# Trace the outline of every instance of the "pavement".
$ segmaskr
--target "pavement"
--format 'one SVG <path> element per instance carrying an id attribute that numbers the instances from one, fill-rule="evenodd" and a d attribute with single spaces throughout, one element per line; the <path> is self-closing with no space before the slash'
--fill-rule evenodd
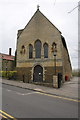
<path id="1" fill-rule="evenodd" d="M 28 83 L 24 83 L 21 81 L 12 80 L 2 79 L 0 77 L 0 83 L 6 84 L 9 85 L 18 87 L 22 88 L 36 91 L 48 94 L 50 94 L 58 96 L 65 97 L 69 98 L 76 99 L 80 100 L 80 96 L 77 95 L 79 95 L 78 92 L 80 90 L 78 90 L 80 83 L 80 78 L 78 77 L 74 77 L 69 81 L 67 81 L 61 86 L 62 87 L 57 89 L 48 87 L 32 84 Z"/>

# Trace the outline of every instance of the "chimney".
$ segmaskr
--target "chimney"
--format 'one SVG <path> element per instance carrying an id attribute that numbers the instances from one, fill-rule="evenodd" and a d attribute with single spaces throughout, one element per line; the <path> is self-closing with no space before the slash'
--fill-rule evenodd
<path id="1" fill-rule="evenodd" d="M 9 48 L 9 54 L 11 57 L 11 48 Z"/>

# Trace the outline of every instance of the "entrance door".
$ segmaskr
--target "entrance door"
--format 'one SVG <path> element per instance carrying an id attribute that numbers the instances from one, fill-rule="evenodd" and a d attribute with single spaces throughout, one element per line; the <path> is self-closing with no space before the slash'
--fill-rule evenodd
<path id="1" fill-rule="evenodd" d="M 35 66 L 34 68 L 33 81 L 36 82 L 42 82 L 43 80 L 43 68 L 39 65 Z"/>

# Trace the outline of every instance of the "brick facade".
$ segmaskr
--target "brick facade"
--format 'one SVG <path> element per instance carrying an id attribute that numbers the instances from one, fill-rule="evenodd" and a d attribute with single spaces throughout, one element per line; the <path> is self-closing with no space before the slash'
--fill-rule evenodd
<path id="1" fill-rule="evenodd" d="M 11 55 L 5 54 L 0 53 L 0 71 L 7 71 L 5 70 L 9 71 L 13 71 L 15 67 L 15 65 L 14 58 L 16 57 Z"/>

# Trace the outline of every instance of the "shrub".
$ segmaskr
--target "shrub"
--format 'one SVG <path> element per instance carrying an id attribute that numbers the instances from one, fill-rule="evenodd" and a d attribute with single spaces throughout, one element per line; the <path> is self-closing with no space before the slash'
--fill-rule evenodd
<path id="1" fill-rule="evenodd" d="M 2 77 L 10 79 L 15 79 L 16 77 L 16 75 L 17 71 L 6 71 L 8 72 L 4 71 L 0 71 L 0 77 Z"/>
<path id="2" fill-rule="evenodd" d="M 80 70 L 78 71 L 73 71 L 72 74 L 74 76 L 80 77 Z"/>

